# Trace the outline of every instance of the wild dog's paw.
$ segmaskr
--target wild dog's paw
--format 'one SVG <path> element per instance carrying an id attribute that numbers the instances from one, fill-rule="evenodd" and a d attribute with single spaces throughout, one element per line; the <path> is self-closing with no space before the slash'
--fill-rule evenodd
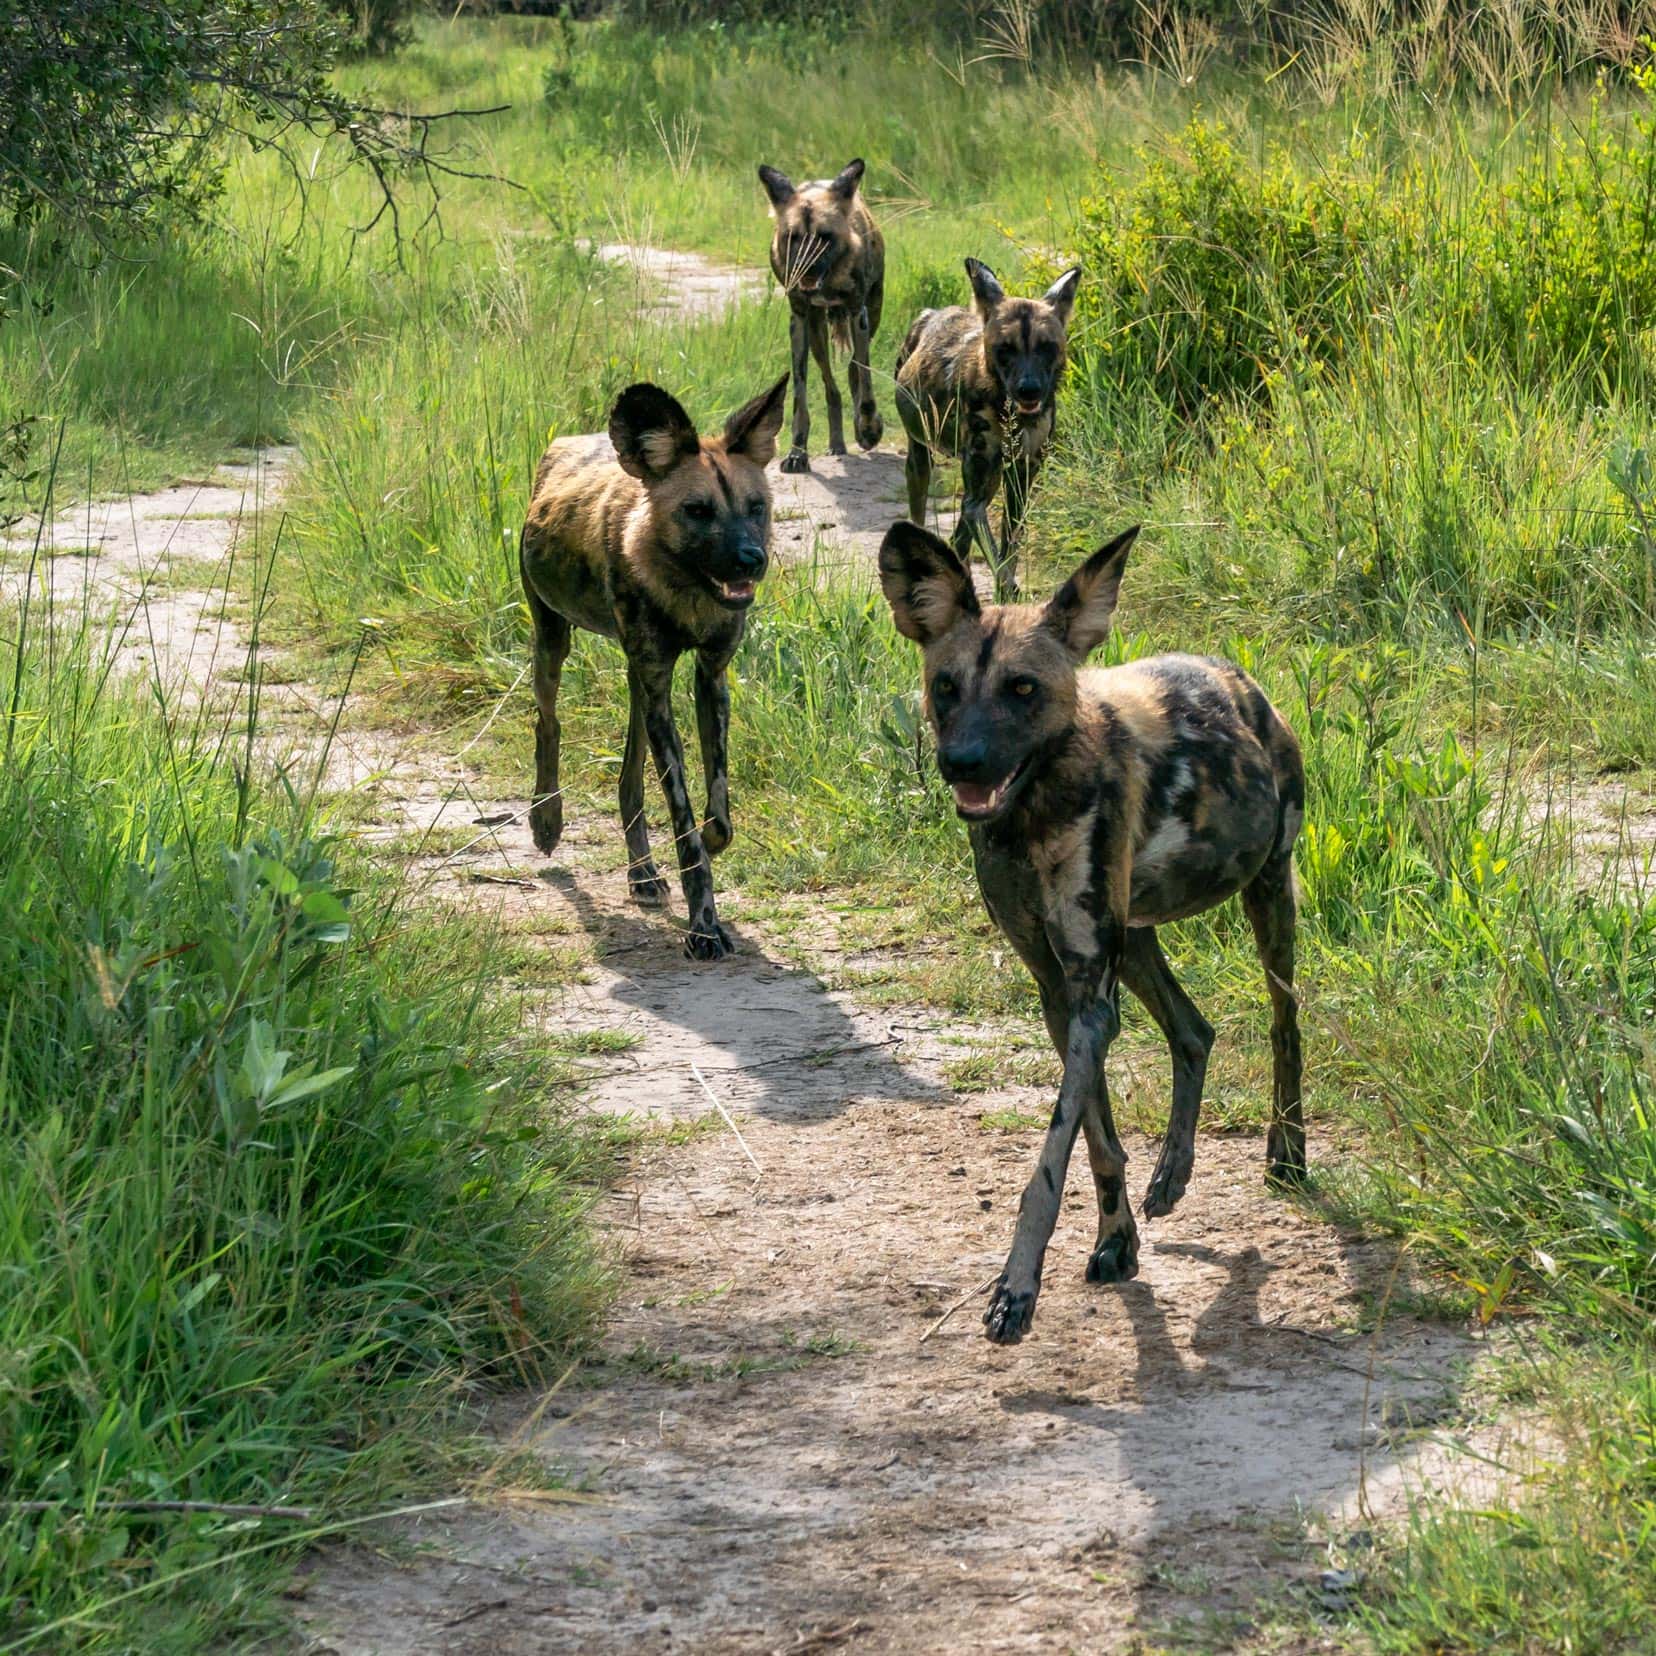
<path id="1" fill-rule="evenodd" d="M 1194 1153 L 1193 1146 L 1183 1145 L 1178 1147 L 1164 1146 L 1146 1191 L 1141 1210 L 1145 1218 L 1159 1218 L 1169 1213 L 1186 1191 L 1193 1167 Z"/>
<path id="2" fill-rule="evenodd" d="M 685 956 L 691 960 L 709 961 L 719 960 L 735 953 L 735 944 L 722 926 L 713 921 L 712 925 L 693 928 L 686 937 Z"/>
<path id="3" fill-rule="evenodd" d="M 883 423 L 877 411 L 871 408 L 866 411 L 860 411 L 856 421 L 856 435 L 859 446 L 866 451 L 875 450 L 883 435 Z"/>
<path id="4" fill-rule="evenodd" d="M 807 451 L 802 447 L 795 446 L 780 462 L 780 469 L 783 473 L 794 474 L 807 473 L 811 470 Z"/>
<path id="5" fill-rule="evenodd" d="M 987 1337 L 993 1344 L 1010 1345 L 1019 1343 L 1031 1327 L 1037 1295 L 1034 1291 L 1014 1293 L 1009 1290 L 1003 1275 L 995 1284 L 988 1307 L 983 1317 Z"/>
<path id="6" fill-rule="evenodd" d="M 708 816 L 703 822 L 701 832 L 704 848 L 710 857 L 718 855 L 732 842 L 734 828 L 727 817 Z"/>
<path id="7" fill-rule="evenodd" d="M 1090 1257 L 1086 1269 L 1086 1280 L 1091 1283 L 1105 1284 L 1129 1281 L 1138 1274 L 1138 1242 L 1136 1230 L 1128 1229 L 1109 1236 L 1098 1246 Z"/>
<path id="8" fill-rule="evenodd" d="M 543 854 L 549 854 L 555 850 L 560 841 L 563 827 L 561 804 L 554 802 L 535 805 L 529 813 L 529 821 L 535 848 Z"/>
<path id="9" fill-rule="evenodd" d="M 656 908 L 665 906 L 669 900 L 670 886 L 651 862 L 640 867 L 629 870 L 629 893 L 633 901 L 643 907 Z"/>
<path id="10" fill-rule="evenodd" d="M 1282 1188 L 1295 1188 L 1304 1184 L 1307 1178 L 1305 1139 L 1303 1128 L 1286 1125 L 1277 1125 L 1272 1127 L 1267 1136 L 1267 1183 Z"/>
<path id="11" fill-rule="evenodd" d="M 1301 1188 L 1308 1180 L 1308 1171 L 1302 1154 L 1296 1157 L 1274 1157 L 1268 1162 L 1266 1180 L 1269 1185 L 1284 1190 Z"/>
<path id="12" fill-rule="evenodd" d="M 845 456 L 848 451 L 843 438 L 831 440 L 828 446 L 829 454 L 835 456 Z"/>

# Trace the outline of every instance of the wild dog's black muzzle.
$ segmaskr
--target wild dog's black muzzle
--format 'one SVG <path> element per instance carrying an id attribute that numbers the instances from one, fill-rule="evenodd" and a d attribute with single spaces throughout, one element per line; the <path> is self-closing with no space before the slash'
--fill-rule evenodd
<path id="1" fill-rule="evenodd" d="M 1016 378 L 1011 394 L 1011 399 L 1020 413 L 1031 414 L 1038 412 L 1044 405 L 1051 391 L 1050 381 L 1027 372 Z"/>
<path id="2" fill-rule="evenodd" d="M 753 601 L 758 583 L 768 569 L 768 551 L 752 530 L 744 524 L 734 526 L 726 536 L 716 568 L 709 570 L 708 578 L 722 602 L 737 607 L 744 607 Z"/>
<path id="3" fill-rule="evenodd" d="M 1008 755 L 1004 743 L 993 739 L 995 732 L 977 719 L 967 718 L 938 743 L 938 763 L 941 776 L 952 788 L 959 816 L 969 820 L 986 820 L 999 814 L 1007 805 L 1023 775 L 1028 755 Z"/>
<path id="4" fill-rule="evenodd" d="M 982 782 L 992 780 L 989 745 L 986 737 L 979 733 L 966 734 L 939 745 L 938 752 L 939 770 L 944 780 L 950 784 Z"/>

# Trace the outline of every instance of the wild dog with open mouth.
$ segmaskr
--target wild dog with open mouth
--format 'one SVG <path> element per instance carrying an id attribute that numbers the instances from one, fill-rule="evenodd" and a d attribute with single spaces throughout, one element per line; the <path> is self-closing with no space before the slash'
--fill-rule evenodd
<path id="1" fill-rule="evenodd" d="M 1134 528 L 1085 561 L 1046 605 L 980 607 L 968 571 L 944 541 L 901 521 L 886 534 L 879 556 L 880 577 L 898 629 L 923 649 L 923 702 L 936 739 L 939 768 L 965 821 L 987 910 L 1035 976 L 1048 1033 L 1063 1060 L 1063 1081 L 1034 1175 L 1023 1194 L 1010 1254 L 984 1318 L 991 1341 L 1016 1344 L 1030 1326 L 1076 1132 L 1085 1133 L 1099 1210 L 1098 1235 L 1085 1273 L 1091 1282 L 1122 1281 L 1137 1274 L 1137 1232 L 1124 1185 L 1125 1157 L 1112 1120 L 1104 1071 L 1105 1052 L 1119 1029 L 1119 984 L 1125 983 L 1158 1023 L 1172 1051 L 1173 1095 L 1169 1125 L 1142 1208 L 1147 1218 L 1168 1214 L 1187 1186 L 1212 1029 L 1176 981 L 1158 943 L 1154 927 L 1204 911 L 1239 892 L 1265 969 L 1272 1010 L 1273 1110 L 1267 1141 L 1268 1179 L 1296 1183 L 1305 1172 L 1300 1047 L 1293 982 L 1296 905 L 1291 855 L 1304 812 L 1304 776 L 1297 740 L 1255 683 L 1228 662 L 1170 654 L 1110 668 L 1085 668 L 1086 656 L 1107 634 Z"/>
<path id="2" fill-rule="evenodd" d="M 607 435 L 574 436 L 553 442 L 540 463 L 520 541 L 520 567 L 533 625 L 533 682 L 537 707 L 535 800 L 529 816 L 535 844 L 544 853 L 556 848 L 563 828 L 556 694 L 576 626 L 620 642 L 626 657 L 631 715 L 618 786 L 633 898 L 648 907 L 665 903 L 668 889 L 651 857 L 643 800 L 643 755 L 648 742 L 666 795 L 690 923 L 686 952 L 692 959 L 719 959 L 733 949 L 717 918 L 709 859 L 731 842 L 727 765 L 729 710 L 726 668 L 743 635 L 747 611 L 768 566 L 772 500 L 764 469 L 776 452 L 787 383 L 785 377 L 730 416 L 720 436 L 703 440 L 679 402 L 654 384 L 635 384 L 622 392 L 611 413 Z M 677 658 L 692 650 L 696 656 L 694 695 L 707 794 L 706 819 L 698 830 L 670 696 Z"/>
<path id="3" fill-rule="evenodd" d="M 959 457 L 962 468 L 962 509 L 951 540 L 958 555 L 968 563 L 974 536 L 988 559 L 998 600 L 1016 598 L 1015 544 L 1023 523 L 1028 496 L 1054 432 L 1056 396 L 1067 362 L 1067 329 L 1080 276 L 1079 267 L 1065 272 L 1040 299 L 1009 298 L 990 267 L 970 258 L 965 261 L 975 306 L 924 310 L 911 327 L 898 355 L 896 405 L 908 438 L 906 474 L 911 522 L 924 527 L 934 450 Z M 1005 479 L 1002 532 L 998 543 L 989 522 L 989 508 Z"/>
<path id="4" fill-rule="evenodd" d="M 884 431 L 875 400 L 870 364 L 871 341 L 879 325 L 883 301 L 884 243 L 858 188 L 866 163 L 856 158 L 833 179 L 798 186 L 773 167 L 762 165 L 757 170 L 770 200 L 775 225 L 770 256 L 772 269 L 788 296 L 793 393 L 792 447 L 780 465 L 784 473 L 808 472 L 809 416 L 806 387 L 808 353 L 815 356 L 823 384 L 829 421 L 829 453 L 845 455 L 843 406 L 829 351 L 830 336 L 851 354 L 850 376 L 856 440 L 865 451 L 875 449 Z"/>

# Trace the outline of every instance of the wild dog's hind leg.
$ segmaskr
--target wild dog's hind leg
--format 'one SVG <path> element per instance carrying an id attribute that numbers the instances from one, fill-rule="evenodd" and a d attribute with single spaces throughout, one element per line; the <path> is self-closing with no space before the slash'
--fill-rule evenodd
<path id="1" fill-rule="evenodd" d="M 535 787 L 529 817 L 534 843 L 542 854 L 553 852 L 562 836 L 563 815 L 559 776 L 561 730 L 555 709 L 562 670 L 572 644 L 572 627 L 567 619 L 542 601 L 525 581 L 525 588 L 532 621 L 532 684 L 537 707 L 535 751 Z"/>
<path id="2" fill-rule="evenodd" d="M 629 723 L 619 781 L 619 801 L 628 855 L 628 883 L 631 897 L 643 907 L 661 907 L 668 901 L 669 887 L 653 860 L 645 814 L 643 780 L 647 740 L 644 724 L 642 693 L 629 677 Z"/>
<path id="3" fill-rule="evenodd" d="M 1302 1183 L 1306 1173 L 1306 1145 L 1301 1093 L 1302 1068 L 1296 997 L 1293 989 L 1296 910 L 1291 853 L 1275 854 L 1241 894 L 1266 974 L 1272 1009 L 1273 1105 L 1267 1144 L 1267 1178 L 1273 1182 L 1286 1185 Z"/>
<path id="4" fill-rule="evenodd" d="M 1169 1045 L 1173 1068 L 1172 1104 L 1167 1131 L 1141 1208 L 1147 1219 L 1167 1215 L 1186 1190 L 1193 1165 L 1196 1127 L 1208 1059 L 1215 1033 L 1175 979 L 1152 927 L 1130 929 L 1127 936 L 1122 969 L 1122 979 L 1155 1019 Z"/>
<path id="5" fill-rule="evenodd" d="M 834 374 L 827 316 L 824 310 L 813 308 L 810 313 L 809 334 L 810 348 L 817 364 L 825 395 L 829 432 L 829 454 L 842 456 L 847 453 L 844 436 L 842 396 Z M 856 376 L 853 371 L 854 394 Z"/>

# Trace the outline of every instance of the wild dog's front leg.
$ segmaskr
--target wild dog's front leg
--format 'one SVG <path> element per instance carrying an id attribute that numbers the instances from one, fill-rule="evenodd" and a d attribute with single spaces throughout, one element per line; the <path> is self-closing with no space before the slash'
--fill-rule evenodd
<path id="1" fill-rule="evenodd" d="M 1001 463 L 998 449 L 984 447 L 974 442 L 962 455 L 962 507 L 951 540 L 957 555 L 969 566 L 973 542 L 977 543 L 993 575 L 997 601 L 1015 601 L 1017 594 L 1015 581 L 1009 581 L 1005 569 L 1005 559 L 990 522 L 990 507 L 1001 484 Z"/>
<path id="2" fill-rule="evenodd" d="M 1126 1153 L 1119 1142 L 1109 1102 L 1107 1081 L 1101 1065 L 1095 1095 L 1082 1121 L 1099 1212 L 1098 1231 L 1085 1273 L 1087 1281 L 1104 1284 L 1130 1280 L 1138 1273 L 1138 1236 L 1125 1186 Z"/>
<path id="3" fill-rule="evenodd" d="M 546 605 L 524 579 L 532 621 L 532 680 L 537 709 L 535 736 L 535 784 L 529 819 L 535 847 L 547 855 L 559 844 L 564 823 L 559 773 L 561 729 L 556 710 L 561 671 L 571 647 L 572 626 L 564 616 Z"/>
<path id="4" fill-rule="evenodd" d="M 1011 457 L 1006 463 L 1001 545 L 1005 565 L 1008 591 L 1016 593 L 1016 548 L 1022 532 L 1030 492 L 1041 465 L 1044 450 Z"/>
<path id="5" fill-rule="evenodd" d="M 644 806 L 643 778 L 645 753 L 648 742 L 644 725 L 645 694 L 629 675 L 630 702 L 628 730 L 619 780 L 619 801 L 628 855 L 628 879 L 630 896 L 643 907 L 659 907 L 666 904 L 670 887 L 660 874 L 652 857 Z"/>
<path id="6" fill-rule="evenodd" d="M 727 847 L 733 836 L 728 794 L 728 757 L 729 693 L 724 662 L 698 656 L 694 681 L 697 721 L 707 793 L 707 808 L 701 831 L 704 847 L 711 858 Z"/>
<path id="7" fill-rule="evenodd" d="M 1214 1039 L 1214 1031 L 1177 982 L 1156 937 L 1155 928 L 1143 927 L 1130 931 L 1123 961 L 1123 981 L 1153 1016 L 1169 1045 L 1173 1070 L 1172 1105 L 1166 1134 L 1141 1208 L 1146 1218 L 1159 1218 L 1170 1212 L 1187 1188 L 1193 1167 L 1196 1130 L 1208 1058 Z"/>
<path id="8" fill-rule="evenodd" d="M 643 722 L 668 806 L 689 919 L 686 953 L 692 959 L 715 960 L 733 952 L 733 944 L 718 922 L 710 865 L 689 795 L 682 745 L 671 706 L 671 666 L 645 673 L 633 668 L 628 675 L 635 695 L 643 694 Z"/>
<path id="9" fill-rule="evenodd" d="M 783 473 L 804 473 L 810 470 L 807 448 L 810 425 L 808 405 L 807 378 L 810 344 L 810 319 L 809 312 L 796 306 L 791 310 L 789 328 L 791 360 L 793 405 L 791 449 L 779 464 Z"/>
<path id="10" fill-rule="evenodd" d="M 883 434 L 883 423 L 877 409 L 870 363 L 871 351 L 871 323 L 868 307 L 862 305 L 852 316 L 851 329 L 853 346 L 850 371 L 851 387 L 855 405 L 854 426 L 859 447 L 870 452 L 877 446 Z"/>
<path id="11" fill-rule="evenodd" d="M 843 456 L 847 452 L 844 437 L 843 402 L 838 384 L 834 374 L 827 315 L 824 310 L 814 308 L 810 313 L 809 334 L 810 349 L 817 364 L 824 391 L 829 431 L 829 454 Z M 855 393 L 855 378 L 853 374 L 853 388 Z"/>
<path id="12" fill-rule="evenodd" d="M 905 475 L 909 504 L 910 521 L 920 526 L 925 527 L 928 497 L 932 473 L 932 458 L 930 450 L 925 444 L 911 437 L 909 441 L 905 461 Z"/>
<path id="13" fill-rule="evenodd" d="M 1128 1280 L 1137 1274 L 1137 1234 L 1123 1180 L 1127 1156 L 1119 1141 L 1110 1108 L 1106 1076 L 1100 1062 L 1096 1094 L 1082 1114 L 1081 1125 L 1086 1141 L 1099 1215 L 1097 1237 L 1086 1268 L 1087 1281 L 1103 1283 Z M 1060 980 L 1048 972 L 1045 978 L 1037 973 L 1043 1015 L 1050 1037 L 1061 1056 L 1067 1052 L 1069 1021 L 1068 1000 Z"/>
<path id="14" fill-rule="evenodd" d="M 1030 1327 L 1040 1286 L 1045 1252 L 1058 1216 L 1067 1170 L 1077 1131 L 1097 1109 L 1103 1081 L 1105 1055 L 1120 1026 L 1114 972 L 1099 980 L 1072 984 L 1062 1086 L 1034 1173 L 1022 1196 L 1011 1250 L 984 1317 L 989 1340 L 1002 1344 L 1018 1343 Z"/>

